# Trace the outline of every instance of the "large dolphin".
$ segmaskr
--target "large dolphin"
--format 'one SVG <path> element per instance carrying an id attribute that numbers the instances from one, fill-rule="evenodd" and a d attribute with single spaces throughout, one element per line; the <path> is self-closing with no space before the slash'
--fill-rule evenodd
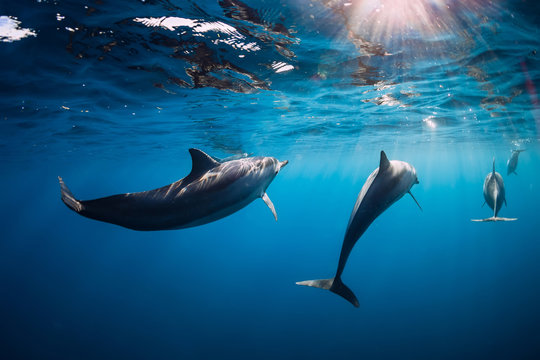
<path id="1" fill-rule="evenodd" d="M 519 154 L 526 150 L 512 150 L 512 154 L 510 158 L 508 159 L 507 164 L 507 175 L 509 175 L 513 172 L 516 176 L 517 174 L 516 169 L 518 164 L 518 160 Z"/>
<path id="2" fill-rule="evenodd" d="M 498 213 L 502 207 L 503 202 L 506 206 L 505 191 L 504 182 L 502 177 L 499 173 L 495 171 L 495 160 L 493 160 L 493 167 L 492 172 L 488 173 L 485 179 L 483 187 L 483 193 L 485 201 L 488 205 L 494 212 L 492 217 L 483 219 L 471 219 L 471 221 L 478 222 L 503 221 L 513 221 L 518 219 L 516 218 L 507 218 L 497 217 Z"/>
<path id="3" fill-rule="evenodd" d="M 418 182 L 415 168 L 408 163 L 396 160 L 389 161 L 385 153 L 381 150 L 379 167 L 372 172 L 361 189 L 349 220 L 342 247 L 335 278 L 327 279 L 302 281 L 295 284 L 316 287 L 329 290 L 343 297 L 356 307 L 360 306 L 354 293 L 341 281 L 341 276 L 350 253 L 357 241 L 376 218 L 395 202 L 408 193 L 412 196 L 415 202 L 420 206 L 410 191 L 411 187 Z"/>
<path id="4" fill-rule="evenodd" d="M 272 157 L 254 157 L 220 162 L 198 149 L 189 149 L 192 160 L 192 169 L 189 175 L 182 179 L 169 185 L 149 191 L 122 194 L 86 201 L 78 201 L 59 177 L 62 199 L 69 208 L 86 217 L 118 225 L 135 230 L 163 230 L 187 228 L 208 223 L 229 215 L 241 209 L 257 198 L 262 198 L 271 210 L 277 221 L 277 216 L 274 206 L 266 193 L 266 189 L 280 170 L 288 161 L 281 162 Z"/>

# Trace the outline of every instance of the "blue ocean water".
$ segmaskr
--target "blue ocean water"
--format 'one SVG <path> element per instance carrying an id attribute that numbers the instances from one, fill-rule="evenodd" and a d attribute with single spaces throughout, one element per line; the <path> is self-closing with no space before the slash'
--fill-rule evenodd
<path id="1" fill-rule="evenodd" d="M 0 238 L 0 357 L 7 359 L 336 359 L 540 359 L 540 249 L 538 217 L 540 165 L 538 88 L 540 84 L 540 9 L 537 1 L 357 0 L 256 0 L 174 1 L 146 0 L 32 1 L 0 2 L 0 173 L 2 234 Z M 81 217 L 62 204 L 57 177 L 62 176 L 78 199 L 86 199 L 156 188 L 186 176 L 192 167 L 188 149 L 194 147 L 218 157 L 252 153 L 290 161 L 267 189 L 279 216 L 278 223 L 261 199 L 225 219 L 198 227 L 173 231 L 139 232 Z M 296 281 L 332 277 L 335 270 L 349 216 L 363 183 L 378 164 L 381 149 L 392 159 L 404 160 L 415 166 L 420 183 L 411 189 L 424 211 L 407 195 L 381 215 L 356 244 L 342 277 L 359 299 L 359 309 L 331 292 L 294 285 Z M 519 218 L 516 222 L 474 223 L 469 220 L 492 216 L 481 195 L 484 178 L 492 169 L 492 160 L 505 181 L 507 203 L 499 216 Z M 512 149 L 522 149 L 516 175 L 507 175 L 506 164 Z"/>

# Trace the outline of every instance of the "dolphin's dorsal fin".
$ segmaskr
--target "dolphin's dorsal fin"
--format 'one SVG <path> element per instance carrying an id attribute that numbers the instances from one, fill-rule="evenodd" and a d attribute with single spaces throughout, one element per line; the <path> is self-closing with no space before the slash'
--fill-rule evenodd
<path id="1" fill-rule="evenodd" d="M 198 149 L 190 148 L 189 151 L 192 158 L 192 169 L 190 175 L 198 175 L 203 173 L 219 165 L 220 163 L 210 156 L 202 151 Z"/>
<path id="2" fill-rule="evenodd" d="M 390 162 L 387 157 L 384 151 L 381 151 L 380 158 L 379 173 L 383 172 L 384 171 L 390 167 Z"/>

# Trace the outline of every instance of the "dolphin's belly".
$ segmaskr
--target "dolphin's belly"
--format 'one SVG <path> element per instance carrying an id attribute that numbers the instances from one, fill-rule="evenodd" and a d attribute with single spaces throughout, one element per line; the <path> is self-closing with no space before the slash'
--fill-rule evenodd
<path id="1" fill-rule="evenodd" d="M 170 217 L 170 225 L 169 229 L 178 229 L 202 225 L 225 217 L 241 209 L 260 196 L 249 189 L 239 186 L 233 185 L 221 191 L 202 194 L 195 196 L 179 200 L 171 210 Z"/>

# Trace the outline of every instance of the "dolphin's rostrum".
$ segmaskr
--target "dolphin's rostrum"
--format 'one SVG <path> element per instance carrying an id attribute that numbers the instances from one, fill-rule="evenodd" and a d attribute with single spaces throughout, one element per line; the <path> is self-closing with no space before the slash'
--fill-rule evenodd
<path id="1" fill-rule="evenodd" d="M 395 202 L 408 193 L 412 196 L 415 202 L 420 206 L 410 191 L 411 187 L 418 182 L 415 168 L 408 163 L 396 160 L 389 161 L 385 153 L 381 150 L 379 167 L 373 171 L 364 184 L 359 194 L 355 205 L 351 214 L 345 235 L 338 264 L 336 275 L 332 279 L 310 280 L 297 282 L 298 285 L 311 286 L 329 290 L 341 296 L 358 308 L 359 303 L 355 295 L 341 280 L 341 276 L 350 253 L 357 241 L 376 218 Z"/>
<path id="2" fill-rule="evenodd" d="M 507 221 L 513 221 L 518 219 L 516 218 L 503 218 L 497 216 L 501 208 L 503 203 L 506 205 L 505 193 L 505 189 L 504 182 L 502 177 L 499 173 L 495 171 L 495 160 L 494 158 L 492 172 L 488 173 L 485 179 L 483 187 L 483 193 L 485 201 L 484 204 L 487 203 L 490 208 L 493 209 L 493 216 L 489 218 L 481 219 L 471 219 L 471 221 L 478 222 Z"/>
<path id="3" fill-rule="evenodd" d="M 59 177 L 63 202 L 72 210 L 86 217 L 118 225 L 135 230 L 165 230 L 186 228 L 205 224 L 222 218 L 239 210 L 258 198 L 262 198 L 271 210 L 277 221 L 277 215 L 273 205 L 266 193 L 267 188 L 280 170 L 288 161 L 281 162 L 272 157 L 255 157 L 243 158 L 227 161 L 219 161 L 198 149 L 189 149 L 192 160 L 192 169 L 189 175 L 182 179 L 169 185 L 153 190 L 141 192 L 120 194 L 88 201 L 77 200 Z"/>

